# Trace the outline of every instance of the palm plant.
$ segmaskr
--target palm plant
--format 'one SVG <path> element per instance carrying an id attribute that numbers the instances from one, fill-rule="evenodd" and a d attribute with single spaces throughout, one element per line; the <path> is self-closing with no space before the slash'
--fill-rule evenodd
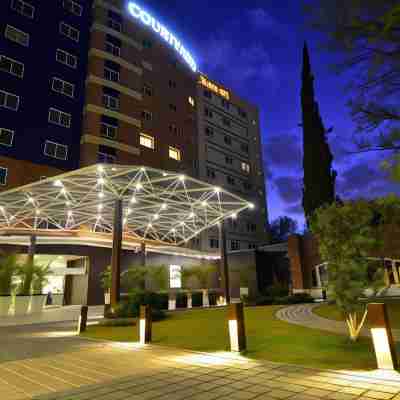
<path id="1" fill-rule="evenodd" d="M 29 296 L 31 293 L 31 288 L 37 266 L 32 259 L 28 259 L 24 264 L 19 266 L 17 271 L 17 275 L 19 276 L 21 280 L 19 285 L 17 289 L 17 295 Z"/>
<path id="2" fill-rule="evenodd" d="M 12 254 L 7 256 L 0 258 L 0 295 L 10 295 L 12 291 L 13 287 L 13 278 L 17 272 L 18 266 L 17 258 L 15 254 Z"/>
<path id="3" fill-rule="evenodd" d="M 51 273 L 50 264 L 46 265 L 47 266 L 36 265 L 34 270 L 33 287 L 33 294 L 42 294 L 43 290 L 43 288 L 48 281 L 47 276 Z"/>

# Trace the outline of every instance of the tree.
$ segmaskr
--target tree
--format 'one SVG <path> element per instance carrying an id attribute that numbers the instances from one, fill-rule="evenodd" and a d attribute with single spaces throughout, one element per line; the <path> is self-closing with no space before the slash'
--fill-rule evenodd
<path id="1" fill-rule="evenodd" d="M 14 254 L 9 255 L 5 255 L 0 258 L 0 295 L 11 295 L 13 287 L 13 278 L 17 272 L 18 268 L 17 256 Z"/>
<path id="2" fill-rule="evenodd" d="M 336 173 L 332 168 L 332 164 L 333 158 L 327 140 L 327 134 L 332 130 L 326 130 L 322 121 L 319 111 L 319 106 L 315 99 L 314 88 L 314 78 L 312 74 L 309 54 L 307 46 L 305 43 L 303 53 L 302 88 L 301 93 L 302 115 L 303 139 L 303 165 L 304 171 L 303 206 L 308 225 L 314 212 L 320 207 L 327 204 L 331 204 L 335 199 L 335 187 Z"/>
<path id="3" fill-rule="evenodd" d="M 34 271 L 33 284 L 32 282 L 33 293 L 36 294 L 43 294 L 43 288 L 48 282 L 47 276 L 51 273 L 50 262 L 50 264 L 44 266 L 40 265 L 37 265 Z"/>
<path id="4" fill-rule="evenodd" d="M 151 281 L 157 286 L 158 290 L 163 291 L 167 290 L 168 286 L 168 277 L 167 266 L 165 265 L 155 265 L 153 266 L 147 266 L 148 270 L 148 275 Z"/>
<path id="5" fill-rule="evenodd" d="M 397 223 L 400 227 L 400 200 L 394 197 L 372 201 L 361 200 L 339 204 L 334 204 L 322 208 L 317 211 L 311 223 L 311 229 L 318 239 L 320 255 L 328 264 L 328 288 L 338 306 L 346 316 L 346 322 L 348 326 L 351 340 L 356 341 L 364 324 L 367 314 L 367 307 L 360 302 L 360 297 L 368 295 L 367 289 L 373 289 L 371 295 L 376 295 L 378 288 L 383 286 L 383 270 L 372 265 L 371 255 L 382 250 L 385 230 L 389 224 Z"/>
<path id="6" fill-rule="evenodd" d="M 207 289 L 208 285 L 209 276 L 213 273 L 217 271 L 217 269 L 216 265 L 212 264 L 202 264 L 200 265 L 192 268 L 191 271 L 191 275 L 197 278 L 198 281 L 201 287 L 201 289 Z"/>
<path id="7" fill-rule="evenodd" d="M 279 243 L 287 241 L 288 237 L 292 234 L 296 233 L 298 229 L 298 225 L 295 220 L 287 216 L 281 216 L 271 222 L 270 227 L 270 237 L 272 243 Z"/>
<path id="8" fill-rule="evenodd" d="M 310 17 L 312 26 L 318 30 L 324 32 L 324 48 L 331 52 L 334 51 L 341 56 L 341 60 L 337 68 L 338 72 L 345 72 L 349 77 L 350 83 L 349 88 L 351 94 L 349 104 L 353 118 L 356 123 L 359 136 L 358 143 L 362 151 L 391 151 L 393 155 L 386 163 L 386 167 L 391 169 L 394 176 L 400 180 L 400 106 L 399 102 L 400 86 L 400 5 L 398 0 L 308 0 L 306 8 Z"/>

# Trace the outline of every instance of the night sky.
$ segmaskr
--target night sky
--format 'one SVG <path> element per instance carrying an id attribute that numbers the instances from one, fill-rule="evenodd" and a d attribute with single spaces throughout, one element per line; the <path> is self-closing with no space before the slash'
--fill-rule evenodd
<path id="1" fill-rule="evenodd" d="M 315 79 L 316 96 L 326 128 L 334 127 L 334 131 L 328 137 L 335 160 L 334 167 L 338 171 L 337 194 L 344 199 L 383 196 L 390 193 L 400 193 L 400 185 L 389 182 L 380 168 L 385 153 L 352 154 L 358 149 L 354 144 L 355 128 L 346 105 L 349 96 L 346 77 L 335 75 L 332 67 L 338 59 L 338 55 L 328 54 L 322 48 L 319 34 L 307 28 L 300 1 L 288 0 L 234 0 L 204 0 L 200 2 L 192 0 L 147 0 L 137 2 L 156 16 L 183 41 L 195 57 L 201 71 L 231 88 L 240 96 L 258 105 L 261 111 L 263 149 L 270 220 L 282 215 L 288 215 L 298 220 L 301 227 L 304 219 L 301 205 L 302 187 L 302 142 L 300 98 L 302 51 L 304 40 L 308 42 Z"/>

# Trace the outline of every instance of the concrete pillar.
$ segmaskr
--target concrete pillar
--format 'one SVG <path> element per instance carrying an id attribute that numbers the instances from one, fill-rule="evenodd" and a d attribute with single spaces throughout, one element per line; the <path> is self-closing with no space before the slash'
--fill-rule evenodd
<path id="1" fill-rule="evenodd" d="M 168 306 L 168 310 L 176 310 L 176 293 L 174 292 L 170 292 L 169 295 Z"/>
<path id="2" fill-rule="evenodd" d="M 228 257 L 227 250 L 226 229 L 224 221 L 221 221 L 219 228 L 219 236 L 220 258 L 221 256 L 220 263 L 220 269 L 222 281 L 221 281 L 225 296 L 226 304 L 230 304 L 230 291 L 229 272 Z"/>
<path id="3" fill-rule="evenodd" d="M 392 261 L 392 270 L 394 278 L 394 281 L 396 285 L 398 285 L 400 284 L 399 273 L 397 268 L 396 263 L 395 261 Z"/>
<path id="4" fill-rule="evenodd" d="M 193 307 L 192 297 L 192 293 L 190 292 L 188 293 L 187 294 L 187 308 L 190 309 Z"/>
<path id="5" fill-rule="evenodd" d="M 112 280 L 111 291 L 110 296 L 111 306 L 114 307 L 119 303 L 120 299 L 120 283 L 121 261 L 122 239 L 122 231 L 123 227 L 122 220 L 122 200 L 119 199 L 115 201 L 114 209 L 113 232 L 113 238 L 112 255 L 111 264 Z"/>
<path id="6" fill-rule="evenodd" d="M 318 267 L 315 267 L 316 279 L 317 283 L 317 287 L 320 288 L 322 287 L 322 284 L 320 272 L 320 266 L 316 266 Z"/>
<path id="7" fill-rule="evenodd" d="M 203 306 L 204 307 L 208 308 L 209 306 L 210 308 L 209 297 L 209 293 L 208 289 L 204 289 L 202 292 Z"/>
<path id="8" fill-rule="evenodd" d="M 31 235 L 30 238 L 30 244 L 28 250 L 28 261 L 31 263 L 33 263 L 36 252 L 36 247 L 37 239 L 36 235 Z"/>
<path id="9" fill-rule="evenodd" d="M 146 266 L 146 243 L 144 242 L 141 243 L 140 258 L 140 265 L 142 266 Z"/>

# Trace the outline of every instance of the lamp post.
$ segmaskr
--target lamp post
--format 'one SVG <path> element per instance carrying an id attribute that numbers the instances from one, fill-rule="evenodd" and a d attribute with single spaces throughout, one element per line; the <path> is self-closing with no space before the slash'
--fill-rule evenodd
<path id="1" fill-rule="evenodd" d="M 392 333 L 388 316 L 387 305 L 382 303 L 372 303 L 368 305 L 368 316 L 372 339 L 376 356 L 378 369 L 387 370 L 395 370 L 398 366 L 395 344 Z"/>
<path id="2" fill-rule="evenodd" d="M 228 320 L 230 343 L 230 347 L 232 352 L 241 352 L 246 350 L 246 340 L 244 320 L 244 316 L 243 303 L 233 303 L 228 306 Z"/>
<path id="3" fill-rule="evenodd" d="M 230 305 L 230 292 L 229 273 L 228 258 L 227 251 L 226 234 L 226 230 L 224 220 L 219 225 L 219 231 L 220 253 L 220 268 L 222 279 L 222 286 L 224 290 L 226 304 Z"/>
<path id="4" fill-rule="evenodd" d="M 146 344 L 151 342 L 152 338 L 152 321 L 151 308 L 148 304 L 144 306 L 140 306 L 140 314 L 139 329 L 140 343 L 142 344 Z"/>

